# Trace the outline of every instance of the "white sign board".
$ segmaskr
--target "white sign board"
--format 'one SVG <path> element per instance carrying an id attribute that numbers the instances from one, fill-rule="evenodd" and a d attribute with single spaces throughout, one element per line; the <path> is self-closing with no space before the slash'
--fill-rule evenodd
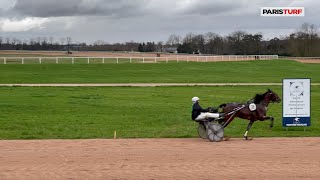
<path id="1" fill-rule="evenodd" d="M 310 83 L 311 85 L 310 79 L 283 79 L 283 126 L 287 127 L 292 126 L 310 126 Z"/>

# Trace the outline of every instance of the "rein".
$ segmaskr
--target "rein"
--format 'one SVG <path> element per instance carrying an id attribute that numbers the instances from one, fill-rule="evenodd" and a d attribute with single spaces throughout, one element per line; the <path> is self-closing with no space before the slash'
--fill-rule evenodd
<path id="1" fill-rule="evenodd" d="M 246 107 L 244 106 L 246 105 L 243 105 L 235 108 L 231 111 L 225 114 L 225 115 L 229 116 L 227 115 L 231 115 L 228 120 L 223 123 L 223 127 L 227 126 L 225 125 L 229 123 L 230 120 L 231 122 L 232 117 L 240 110 Z"/>

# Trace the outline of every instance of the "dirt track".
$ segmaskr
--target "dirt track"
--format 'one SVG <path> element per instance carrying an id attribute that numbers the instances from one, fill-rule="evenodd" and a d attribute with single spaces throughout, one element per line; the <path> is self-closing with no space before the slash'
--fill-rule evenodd
<path id="1" fill-rule="evenodd" d="M 250 142 L 240 139 L 232 139 L 228 141 L 213 143 L 200 139 L 115 139 L 77 140 L 50 140 L 0 141 L 0 179 L 320 179 L 320 138 L 256 138 Z"/>

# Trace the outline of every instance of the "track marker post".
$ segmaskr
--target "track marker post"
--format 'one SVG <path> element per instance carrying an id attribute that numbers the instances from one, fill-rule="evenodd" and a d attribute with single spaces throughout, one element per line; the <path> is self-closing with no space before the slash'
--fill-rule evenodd
<path id="1" fill-rule="evenodd" d="M 300 78 L 295 79 L 283 79 L 283 105 L 282 122 L 282 126 L 286 128 L 287 132 L 289 127 L 304 127 L 305 132 L 307 127 L 311 126 L 311 105 L 310 107 L 311 101 L 311 87 L 310 89 L 311 82 L 310 78 Z"/>

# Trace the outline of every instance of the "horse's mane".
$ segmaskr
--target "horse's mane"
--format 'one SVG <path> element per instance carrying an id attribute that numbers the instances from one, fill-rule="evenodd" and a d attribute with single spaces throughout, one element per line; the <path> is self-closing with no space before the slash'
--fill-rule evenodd
<path id="1" fill-rule="evenodd" d="M 266 93 L 260 94 L 256 94 L 254 98 L 253 99 L 253 103 L 258 104 L 263 100 L 267 92 Z"/>
<path id="2" fill-rule="evenodd" d="M 268 90 L 268 91 L 264 93 L 257 93 L 254 97 L 254 98 L 248 100 L 248 101 L 241 103 L 244 104 L 252 104 L 250 103 L 260 104 L 264 99 L 267 94 L 267 93 L 271 92 L 269 93 L 275 93 L 269 89 Z M 222 104 L 218 107 L 223 108 L 221 107 L 226 106 L 226 104 Z M 240 103 L 234 102 L 232 103 L 227 103 L 230 104 L 242 104 Z"/>

